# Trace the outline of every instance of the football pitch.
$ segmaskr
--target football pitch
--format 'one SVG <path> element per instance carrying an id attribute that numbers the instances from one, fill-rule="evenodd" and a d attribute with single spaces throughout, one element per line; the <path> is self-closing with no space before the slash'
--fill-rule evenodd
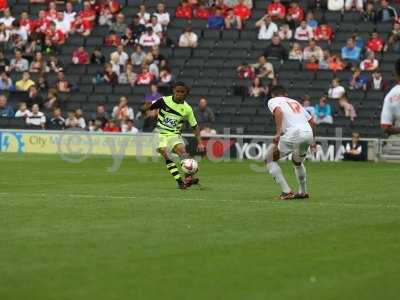
<path id="1" fill-rule="evenodd" d="M 92 299 L 96 300 L 153 299 L 175 300 L 236 299 L 257 300 L 274 299 L 364 299 L 400 299 L 400 166 L 396 164 L 376 163 L 307 163 L 309 188 L 312 199 L 304 201 L 279 201 L 272 199 L 280 193 L 269 174 L 252 172 L 249 162 L 212 163 L 200 162 L 200 175 L 202 186 L 183 191 L 178 190 L 163 163 L 140 163 L 132 158 L 126 158 L 116 172 L 110 172 L 111 158 L 95 157 L 78 164 L 64 162 L 59 156 L 0 154 L 1 175 L 0 186 L 0 300 Z M 282 166 L 291 185 L 296 186 L 291 165 L 287 163 Z"/>

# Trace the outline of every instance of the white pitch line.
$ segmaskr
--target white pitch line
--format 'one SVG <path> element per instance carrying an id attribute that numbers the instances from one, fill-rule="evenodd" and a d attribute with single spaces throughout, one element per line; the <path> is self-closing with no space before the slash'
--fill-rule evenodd
<path id="1" fill-rule="evenodd" d="M 374 208 L 395 208 L 400 209 L 400 205 L 395 205 L 391 204 L 385 205 L 366 204 L 348 203 L 337 203 L 319 202 L 315 202 L 312 200 L 294 200 L 290 201 L 272 200 L 239 200 L 221 199 L 217 200 L 213 199 L 197 198 L 188 198 L 183 195 L 179 198 L 154 197 L 143 201 L 156 201 L 160 202 L 171 201 L 193 201 L 216 202 L 245 203 L 252 203 L 265 204 L 280 205 L 286 203 L 294 203 L 298 204 L 303 203 L 307 205 L 316 206 L 344 207 Z M 135 196 L 109 195 L 85 194 L 68 194 L 64 197 L 75 198 L 79 198 L 96 199 L 100 198 L 111 199 L 139 199 Z M 46 197 L 51 196 L 50 194 L 42 193 L 38 193 L 36 194 L 17 194 L 18 196 L 35 197 L 35 196 Z M 15 195 L 14 193 L 0 192 L 0 196 L 6 196 Z"/>

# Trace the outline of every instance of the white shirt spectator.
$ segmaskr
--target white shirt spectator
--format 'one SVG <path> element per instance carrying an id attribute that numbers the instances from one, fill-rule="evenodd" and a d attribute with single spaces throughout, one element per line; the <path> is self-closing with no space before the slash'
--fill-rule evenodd
<path id="1" fill-rule="evenodd" d="M 25 111 L 18 110 L 15 114 L 15 116 L 16 118 L 21 117 L 26 117 L 24 118 L 32 116 L 32 113 L 27 109 L 23 110 Z"/>
<path id="2" fill-rule="evenodd" d="M 72 22 L 74 21 L 76 16 L 76 12 L 73 12 L 69 13 L 65 11 L 63 12 L 64 16 L 64 20 L 71 23 Z"/>
<path id="3" fill-rule="evenodd" d="M 10 67 L 16 71 L 17 72 L 23 72 L 28 70 L 29 68 L 29 61 L 24 58 L 22 58 L 17 61 L 16 59 L 12 59 L 10 63 Z"/>
<path id="4" fill-rule="evenodd" d="M 10 35 L 14 35 L 15 34 L 19 35 L 22 39 L 23 41 L 27 41 L 28 39 L 28 32 L 25 27 L 21 27 L 17 29 L 19 30 L 13 29 L 11 30 Z"/>
<path id="5" fill-rule="evenodd" d="M 339 85 L 339 86 L 332 88 L 331 87 L 328 91 L 328 97 L 334 99 L 338 99 L 344 95 L 345 94 L 345 90 L 344 87 Z"/>
<path id="6" fill-rule="evenodd" d="M 29 125 L 41 126 L 45 124 L 46 123 L 46 119 L 45 114 L 39 111 L 35 114 L 31 113 L 26 119 L 26 123 Z"/>
<path id="7" fill-rule="evenodd" d="M 164 12 L 166 13 L 154 13 L 153 15 L 157 17 L 158 21 L 158 23 L 162 25 L 163 26 L 167 26 L 169 24 L 170 20 L 170 16 L 168 12 Z"/>
<path id="8" fill-rule="evenodd" d="M 295 39 L 301 41 L 307 41 L 313 38 L 314 38 L 314 34 L 313 29 L 309 26 L 308 25 L 304 28 L 300 26 L 296 28 L 295 33 Z"/>
<path id="9" fill-rule="evenodd" d="M 379 63 L 377 59 L 369 60 L 371 59 L 364 59 L 360 64 L 360 69 L 364 71 L 372 71 L 377 69 L 379 65 Z"/>
<path id="10" fill-rule="evenodd" d="M 157 46 L 160 44 L 160 40 L 159 36 L 155 33 L 154 32 L 151 36 L 147 33 L 143 33 L 140 38 L 138 43 L 144 47 L 150 47 Z"/>
<path id="11" fill-rule="evenodd" d="M 323 50 L 318 46 L 314 46 L 316 47 L 312 48 L 309 46 L 305 48 L 303 52 L 303 57 L 305 60 L 309 60 L 313 55 L 319 62 L 323 57 Z"/>
<path id="12" fill-rule="evenodd" d="M 131 133 L 135 134 L 139 132 L 139 130 L 135 127 L 131 127 L 130 130 L 126 124 L 123 124 L 121 127 L 121 131 L 124 133 Z"/>
<path id="13" fill-rule="evenodd" d="M 192 32 L 186 32 L 182 34 L 181 35 L 179 39 L 179 47 L 193 47 L 191 48 L 197 47 L 198 39 L 198 37 L 196 33 Z"/>
<path id="14" fill-rule="evenodd" d="M 344 7 L 344 0 L 328 0 L 327 7 L 328 5 L 328 10 L 333 11 L 339 11 L 343 9 Z"/>
<path id="15" fill-rule="evenodd" d="M 124 52 L 118 53 L 120 52 L 116 51 L 110 54 L 111 59 L 114 55 L 119 57 L 118 58 L 119 65 L 125 66 L 125 65 L 129 59 L 129 57 L 127 53 L 123 51 Z"/>
<path id="16" fill-rule="evenodd" d="M 56 29 L 61 31 L 65 34 L 69 33 L 71 29 L 71 21 L 65 19 L 65 16 L 64 19 L 62 21 L 56 20 L 54 22 L 56 25 Z"/>
<path id="17" fill-rule="evenodd" d="M 86 128 L 86 122 L 84 118 L 82 117 L 81 117 L 77 119 L 78 123 L 77 122 L 77 127 L 84 129 Z"/>
<path id="18" fill-rule="evenodd" d="M 150 18 L 150 14 L 147 12 L 146 11 L 143 15 L 139 13 L 136 15 L 138 15 L 140 19 L 140 23 L 143 25 L 145 25 L 149 22 Z"/>
<path id="19" fill-rule="evenodd" d="M 3 23 L 7 28 L 11 27 L 12 24 L 15 19 L 15 18 L 11 16 L 9 17 L 4 17 L 0 18 L 0 23 Z"/>
<path id="20" fill-rule="evenodd" d="M 133 120 L 134 118 L 134 112 L 132 108 L 130 107 L 125 107 L 121 109 L 120 110 L 119 106 L 115 106 L 113 109 L 112 116 L 112 118 L 119 120 L 124 118 L 126 117 L 129 119 Z"/>
<path id="21" fill-rule="evenodd" d="M 162 25 L 158 23 L 155 25 L 154 25 L 150 23 L 145 26 L 147 27 L 152 27 L 154 32 L 157 34 L 161 34 L 163 31 Z"/>
<path id="22" fill-rule="evenodd" d="M 268 25 L 267 22 L 264 20 L 265 16 L 264 18 L 260 20 L 256 23 L 256 27 L 259 27 L 258 38 L 260 40 L 270 40 L 274 34 L 274 33 L 278 32 L 278 27 L 275 23 L 271 22 Z"/>

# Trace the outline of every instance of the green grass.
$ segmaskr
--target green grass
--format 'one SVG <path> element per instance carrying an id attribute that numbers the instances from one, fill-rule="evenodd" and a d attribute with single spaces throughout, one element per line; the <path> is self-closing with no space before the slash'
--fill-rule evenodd
<path id="1" fill-rule="evenodd" d="M 120 169 L 113 173 L 106 171 L 113 164 L 110 158 L 96 157 L 79 164 L 66 163 L 56 156 L 0 154 L 0 300 L 65 299 L 105 300 L 144 299 L 191 299 L 247 299 L 323 299 L 397 299 L 400 292 L 400 239 L 399 166 L 394 164 L 354 163 L 308 163 L 309 185 L 312 199 L 307 202 L 281 202 L 273 199 L 280 191 L 267 174 L 252 172 L 247 162 L 216 164 L 202 162 L 200 175 L 204 188 L 179 191 L 162 163 L 141 164 L 132 159 L 125 159 Z M 290 182 L 295 183 L 291 166 L 285 163 L 284 170 Z"/>

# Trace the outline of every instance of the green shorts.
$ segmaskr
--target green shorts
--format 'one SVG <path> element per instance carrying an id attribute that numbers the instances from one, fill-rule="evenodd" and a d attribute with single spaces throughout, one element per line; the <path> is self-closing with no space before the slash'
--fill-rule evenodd
<path id="1" fill-rule="evenodd" d="M 159 133 L 158 136 L 158 149 L 163 148 L 168 148 L 169 150 L 173 150 L 176 145 L 181 144 L 185 144 L 181 136 L 182 135 L 174 134 L 163 134 Z"/>

